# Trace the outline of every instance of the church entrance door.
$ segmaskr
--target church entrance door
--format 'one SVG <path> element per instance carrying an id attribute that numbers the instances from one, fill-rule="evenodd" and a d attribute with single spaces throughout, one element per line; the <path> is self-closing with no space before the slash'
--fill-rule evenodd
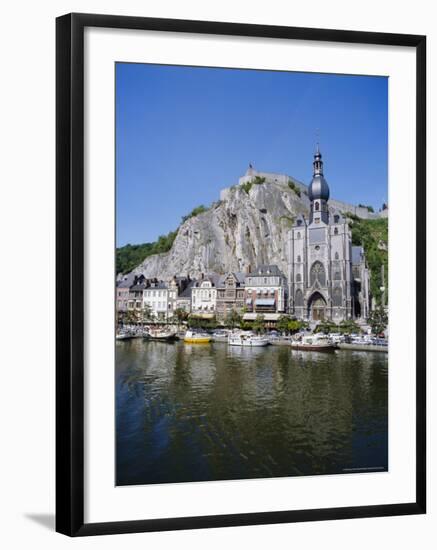
<path id="1" fill-rule="evenodd" d="M 324 321 L 326 318 L 325 312 L 326 308 L 326 302 L 321 294 L 315 293 L 311 298 L 309 304 L 309 308 L 310 318 L 315 321 Z"/>

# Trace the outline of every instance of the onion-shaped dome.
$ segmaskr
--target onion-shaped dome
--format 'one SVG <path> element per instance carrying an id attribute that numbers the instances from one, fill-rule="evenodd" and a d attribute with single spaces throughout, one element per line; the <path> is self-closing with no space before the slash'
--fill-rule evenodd
<path id="1" fill-rule="evenodd" d="M 326 180 L 322 174 L 315 174 L 308 189 L 308 195 L 310 200 L 313 201 L 317 199 L 329 200 L 330 192 L 328 184 Z"/>

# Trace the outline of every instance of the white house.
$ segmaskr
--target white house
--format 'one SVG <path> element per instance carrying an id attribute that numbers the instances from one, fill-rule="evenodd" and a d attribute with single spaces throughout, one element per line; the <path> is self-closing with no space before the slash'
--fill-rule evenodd
<path id="1" fill-rule="evenodd" d="M 194 284 L 191 290 L 191 312 L 194 314 L 212 314 L 216 312 L 217 292 L 217 278 L 213 275 L 209 275 L 198 281 Z"/>
<path id="2" fill-rule="evenodd" d="M 143 292 L 143 308 L 149 308 L 152 319 L 167 320 L 173 316 L 174 309 L 176 309 L 176 303 L 178 292 L 177 285 L 171 282 L 168 284 L 162 281 L 158 282 L 151 282 L 149 287 L 146 288 Z"/>

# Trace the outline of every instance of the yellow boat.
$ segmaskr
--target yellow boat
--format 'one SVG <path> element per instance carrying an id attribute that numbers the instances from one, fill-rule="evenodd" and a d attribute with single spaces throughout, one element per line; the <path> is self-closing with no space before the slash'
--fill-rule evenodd
<path id="1" fill-rule="evenodd" d="M 184 342 L 186 343 L 197 344 L 203 344 L 210 343 L 211 339 L 211 336 L 205 333 L 198 333 L 191 331 L 187 331 L 184 337 Z"/>

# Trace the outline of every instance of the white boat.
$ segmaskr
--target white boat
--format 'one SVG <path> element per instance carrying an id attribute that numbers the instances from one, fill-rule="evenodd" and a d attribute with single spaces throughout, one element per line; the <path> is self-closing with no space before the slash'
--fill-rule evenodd
<path id="1" fill-rule="evenodd" d="M 212 340 L 215 342 L 227 343 L 228 341 L 228 333 L 224 331 L 217 331 L 212 334 Z"/>
<path id="2" fill-rule="evenodd" d="M 157 340 L 173 340 L 177 338 L 176 334 L 174 331 L 163 329 L 151 329 L 148 334 L 149 334 L 150 339 Z"/>
<path id="3" fill-rule="evenodd" d="M 335 344 L 337 344 L 342 343 L 345 339 L 344 335 L 343 335 L 339 333 L 329 333 L 328 336 L 331 341 Z"/>
<path id="4" fill-rule="evenodd" d="M 256 336 L 251 334 L 243 333 L 237 333 L 235 334 L 230 334 L 228 340 L 229 345 L 238 346 L 253 347 L 257 347 L 266 346 L 269 344 L 269 340 L 267 338 L 260 336 Z"/>
<path id="5" fill-rule="evenodd" d="M 354 336 L 350 338 L 351 343 L 359 345 L 368 345 L 372 344 L 372 340 L 370 336 L 364 335 L 366 336 Z"/>
<path id="6" fill-rule="evenodd" d="M 211 341 L 211 337 L 209 334 L 201 332 L 197 332 L 189 330 L 187 330 L 184 337 L 184 342 L 188 343 L 197 344 L 203 344 L 208 343 Z"/>
<path id="7" fill-rule="evenodd" d="M 133 337 L 133 335 L 131 333 L 127 332 L 121 332 L 116 334 L 116 340 L 123 340 L 132 339 Z"/>
<path id="8" fill-rule="evenodd" d="M 328 337 L 320 335 L 308 335 L 302 337 L 302 339 L 296 341 L 292 341 L 291 344 L 292 349 L 307 351 L 331 351 L 335 350 L 337 346 L 331 341 Z"/>

